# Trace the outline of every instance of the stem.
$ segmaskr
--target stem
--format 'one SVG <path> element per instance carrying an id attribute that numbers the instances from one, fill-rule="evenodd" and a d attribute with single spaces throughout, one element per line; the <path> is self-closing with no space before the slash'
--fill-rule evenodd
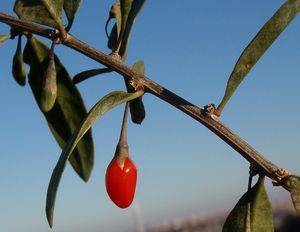
<path id="1" fill-rule="evenodd" d="M 117 159 L 117 162 L 120 168 L 123 170 L 125 162 L 125 160 L 129 157 L 127 139 L 127 123 L 128 107 L 128 103 L 129 105 L 128 101 L 125 106 L 125 108 L 122 123 L 120 135 L 118 144 L 117 145 L 114 157 L 114 159 Z"/>
<path id="2" fill-rule="evenodd" d="M 128 151 L 127 134 L 127 123 L 128 107 L 128 103 L 129 105 L 128 101 L 125 106 L 125 108 L 122 123 L 120 135 L 119 140 L 116 151 L 116 154 L 114 155 L 118 156 L 127 157 L 128 155 Z"/>
<path id="3" fill-rule="evenodd" d="M 253 175 L 252 173 L 249 173 L 248 185 L 247 192 L 247 201 L 249 204 L 250 200 L 250 193 L 252 185 Z"/>
<path id="4" fill-rule="evenodd" d="M 9 25 L 15 29 L 18 30 L 25 32 L 29 32 L 42 36 L 46 38 L 51 39 L 51 32 L 54 31 L 50 29 L 36 24 L 28 21 L 18 19 L 18 18 L 0 12 L 0 22 L 2 22 Z"/>
<path id="5" fill-rule="evenodd" d="M 150 93 L 167 102 L 204 125 L 239 153 L 264 175 L 265 175 L 274 180 L 279 180 L 275 173 L 279 168 L 264 157 L 247 143 L 232 131 L 220 122 L 213 119 L 203 110 L 163 87 L 153 81 L 145 76 L 135 72 L 121 60 L 105 54 L 86 44 L 69 34 L 67 34 L 66 38 L 61 42 L 65 45 L 79 52 L 104 65 L 120 74 L 129 80 L 135 77 L 146 92 Z M 22 31 L 26 31 L 43 36 L 43 37 L 51 39 L 51 30 L 41 26 L 12 17 L 2 13 L 0 13 L 0 21 Z"/>

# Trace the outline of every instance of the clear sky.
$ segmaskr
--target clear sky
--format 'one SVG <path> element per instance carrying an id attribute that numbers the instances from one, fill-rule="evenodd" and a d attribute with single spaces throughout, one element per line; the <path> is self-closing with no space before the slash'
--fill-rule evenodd
<path id="1" fill-rule="evenodd" d="M 146 95 L 144 99 L 147 115 L 141 126 L 129 124 L 129 138 L 130 153 L 139 170 L 135 201 L 131 208 L 123 210 L 116 207 L 107 196 L 104 182 L 105 170 L 113 155 L 119 134 L 123 107 L 115 108 L 93 126 L 95 149 L 95 165 L 90 181 L 86 184 L 82 182 L 68 165 L 64 173 L 57 196 L 53 230 L 48 228 L 44 211 L 46 191 L 51 174 L 60 154 L 60 149 L 52 137 L 43 116 L 39 111 L 28 84 L 23 88 L 17 85 L 11 76 L 11 62 L 16 46 L 16 39 L 0 45 L 0 124 L 1 128 L 0 137 L 1 150 L 0 159 L 0 231 L 19 232 L 27 231 L 36 232 L 56 232 L 103 231 L 112 232 L 133 230 L 139 217 L 145 225 L 159 224 L 172 219 L 230 210 L 247 187 L 248 163 L 226 144 L 200 124 L 154 96 Z M 200 107 L 212 102 L 218 104 L 222 98 L 228 77 L 239 55 L 257 32 L 284 1 L 259 0 L 247 1 L 162 1 L 154 0 L 147 2 L 137 20 L 132 34 L 127 61 L 129 65 L 140 59 L 145 60 L 147 76 Z M 226 107 L 221 118 L 223 122 L 274 163 L 288 169 L 293 173 L 300 174 L 300 125 L 299 94 L 300 18 L 296 18 L 260 60 L 247 77 Z M 104 27 L 112 1 L 84 1 L 72 28 L 71 33 L 100 50 L 109 53 Z M 113 90 L 124 90 L 123 79 L 116 75 L 108 74 L 77 84 L 89 110 L 103 96 Z M 56 52 L 72 76 L 87 69 L 99 67 L 97 63 L 62 46 L 56 46 Z M 273 188 L 267 179 L 269 193 L 274 203 L 288 199 L 289 194 L 279 188 Z M 14 1 L 1 1 L 0 11 L 13 14 L 11 10 Z M 9 33 L 9 27 L 0 23 L 0 34 Z"/>

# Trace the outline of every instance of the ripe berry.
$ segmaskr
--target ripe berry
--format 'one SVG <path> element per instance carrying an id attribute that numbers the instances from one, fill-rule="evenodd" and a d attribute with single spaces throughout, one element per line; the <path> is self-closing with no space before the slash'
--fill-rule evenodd
<path id="1" fill-rule="evenodd" d="M 136 187 L 137 173 L 137 169 L 130 157 L 120 158 L 122 157 L 115 157 L 108 166 L 106 174 L 106 189 L 108 194 L 110 198 L 118 207 L 122 208 L 126 208 L 130 206 L 134 198 L 135 191 Z M 120 163 L 120 159 L 123 164 L 121 167 Z"/>

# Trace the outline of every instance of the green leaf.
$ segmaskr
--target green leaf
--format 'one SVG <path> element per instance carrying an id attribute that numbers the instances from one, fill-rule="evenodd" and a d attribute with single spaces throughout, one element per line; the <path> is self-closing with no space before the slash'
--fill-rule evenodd
<path id="1" fill-rule="evenodd" d="M 14 7 L 14 11 L 18 16 L 20 19 L 31 21 L 42 24 L 57 28 L 63 28 L 62 21 L 62 16 L 63 0 L 42 0 L 38 1 L 34 0 L 16 0 Z"/>
<path id="2" fill-rule="evenodd" d="M 0 44 L 11 38 L 11 35 L 9 34 L 5 35 L 0 35 Z"/>
<path id="3" fill-rule="evenodd" d="M 43 80 L 41 98 L 41 104 L 40 109 L 41 107 L 42 111 L 46 112 L 50 111 L 53 107 L 56 100 L 57 95 L 56 70 L 54 56 L 53 49 L 49 54 L 49 61 L 48 66 L 44 75 Z M 54 45 L 55 44 L 51 45 L 54 46 Z"/>
<path id="4" fill-rule="evenodd" d="M 64 2 L 64 0 L 40 0 L 44 5 L 45 7 L 48 11 L 50 15 L 55 22 L 57 27 L 59 28 L 63 28 L 62 21 L 62 10 Z"/>
<path id="5" fill-rule="evenodd" d="M 137 16 L 146 1 L 147 0 L 133 0 L 131 6 L 131 8 L 129 14 L 127 18 L 126 25 L 124 31 L 125 32 L 121 34 L 122 36 L 121 41 L 122 41 L 119 53 L 121 57 L 126 56 L 128 44 L 129 39 L 132 27 Z"/>
<path id="6" fill-rule="evenodd" d="M 18 38 L 17 48 L 13 58 L 12 67 L 12 73 L 14 78 L 19 85 L 24 86 L 26 83 L 26 71 L 23 59 L 22 49 L 21 40 L 21 35 L 19 35 Z"/>
<path id="7" fill-rule="evenodd" d="M 135 63 L 134 64 L 132 67 L 133 70 L 139 74 L 144 75 L 145 71 L 145 68 L 144 61 L 140 60 Z"/>
<path id="8" fill-rule="evenodd" d="M 225 92 L 224 96 L 220 104 L 217 108 L 216 114 L 220 115 L 224 107 L 239 85 L 251 69 L 265 52 L 272 44 L 277 38 L 298 13 L 300 9 L 300 0 L 287 0 L 261 29 L 258 33 L 242 53 L 237 62 L 229 78 Z"/>
<path id="9" fill-rule="evenodd" d="M 97 69 L 93 69 L 84 71 L 75 75 L 73 79 L 73 83 L 76 84 L 85 80 L 91 77 L 102 74 L 106 73 L 111 72 L 111 69 L 107 68 L 101 68 Z"/>
<path id="10" fill-rule="evenodd" d="M 258 181 L 255 186 L 250 189 L 249 194 L 245 193 L 238 202 L 227 218 L 223 227 L 223 232 L 233 232 L 231 231 L 240 232 L 249 231 L 254 232 L 258 232 L 262 231 L 266 232 L 270 231 L 274 232 L 274 226 L 273 221 L 272 210 L 271 205 L 264 186 L 264 177 L 259 177 Z"/>
<path id="11" fill-rule="evenodd" d="M 115 18 L 116 20 L 116 22 L 112 28 L 111 32 L 109 36 L 108 46 L 112 51 L 116 51 L 118 47 L 118 42 L 121 31 L 121 15 L 120 2 L 113 4 L 110 11 L 109 18 L 106 24 L 106 34 L 107 32 L 107 27 L 109 22 L 111 18 Z"/>
<path id="12" fill-rule="evenodd" d="M 130 105 L 131 121 L 137 124 L 141 124 L 144 119 L 146 114 L 144 106 L 142 99 L 142 97 L 130 101 L 129 107 Z M 144 74 L 145 70 L 145 66 L 143 61 L 137 61 L 132 67 L 133 70 L 139 74 L 145 75 Z M 129 92 L 134 91 L 130 86 L 127 86 L 127 89 Z"/>
<path id="13" fill-rule="evenodd" d="M 87 112 L 79 92 L 76 87 L 72 82 L 66 70 L 55 55 L 55 61 L 57 76 L 57 96 L 55 104 L 51 110 L 43 113 L 47 121 L 49 127 L 59 145 L 63 148 L 70 137 L 86 115 Z M 44 44 L 32 36 L 27 43 L 24 52 L 24 61 L 30 65 L 29 82 L 31 88 L 38 105 L 40 105 L 43 80 L 43 76 L 48 65 L 49 61 L 49 55 L 50 49 Z M 77 173 L 84 181 L 87 181 L 90 175 L 93 166 L 94 158 L 94 153 L 92 135 L 90 130 L 79 143 L 70 157 L 70 162 Z"/>
<path id="14" fill-rule="evenodd" d="M 121 14 L 121 9 L 119 1 L 118 3 L 113 4 L 113 5 L 110 12 L 110 17 L 112 17 L 116 19 L 116 23 L 118 35 L 119 36 L 121 32 L 122 19 Z"/>
<path id="15" fill-rule="evenodd" d="M 115 25 L 113 26 L 111 32 L 109 36 L 109 39 L 107 44 L 108 48 L 112 50 L 112 51 L 116 51 L 118 44 L 118 39 L 117 24 L 113 24 Z"/>
<path id="16" fill-rule="evenodd" d="M 67 28 L 68 32 L 72 25 L 76 14 L 82 2 L 82 0 L 65 0 L 63 3 L 63 8 L 66 14 L 68 20 L 68 24 Z"/>
<path id="17" fill-rule="evenodd" d="M 47 194 L 46 207 L 46 213 L 48 222 L 51 228 L 53 224 L 53 215 L 55 203 L 56 196 L 59 184 L 61 178 L 68 159 L 76 146 L 84 135 L 99 118 L 108 111 L 114 107 L 125 102 L 129 101 L 133 99 L 141 96 L 141 92 L 130 93 L 119 91 L 115 91 L 108 94 L 95 104 L 95 106 L 91 109 L 86 117 L 82 122 L 80 126 L 78 126 L 76 130 L 64 148 L 56 165 L 52 174 L 48 188 Z"/>
<path id="18" fill-rule="evenodd" d="M 290 175 L 285 177 L 282 179 L 282 185 L 290 192 L 292 201 L 295 209 L 298 214 L 300 214 L 300 177 L 294 175 Z"/>
<path id="19" fill-rule="evenodd" d="M 121 29 L 119 34 L 121 38 L 123 36 L 127 22 L 128 16 L 131 9 L 131 4 L 132 6 L 131 0 L 120 0 L 120 4 L 121 18 Z M 117 25 L 118 27 L 118 22 Z"/>

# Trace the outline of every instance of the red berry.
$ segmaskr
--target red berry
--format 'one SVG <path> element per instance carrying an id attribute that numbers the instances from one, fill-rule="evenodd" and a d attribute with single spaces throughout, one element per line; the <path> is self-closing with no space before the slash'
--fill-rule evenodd
<path id="1" fill-rule="evenodd" d="M 106 189 L 108 194 L 111 199 L 118 207 L 122 208 L 126 208 L 130 206 L 133 200 L 135 192 L 136 187 L 137 173 L 137 169 L 135 165 L 132 160 L 128 157 L 122 157 L 118 156 L 113 158 L 107 169 L 106 174 Z"/>

